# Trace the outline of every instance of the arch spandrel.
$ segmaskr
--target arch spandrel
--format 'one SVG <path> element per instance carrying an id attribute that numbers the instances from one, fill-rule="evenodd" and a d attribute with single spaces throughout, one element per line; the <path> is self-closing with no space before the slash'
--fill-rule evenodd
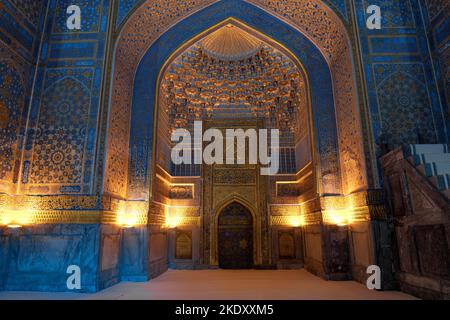
<path id="1" fill-rule="evenodd" d="M 366 184 L 365 171 L 361 139 L 354 139 L 362 136 L 357 108 L 356 86 L 354 81 L 352 62 L 349 44 L 345 29 L 336 14 L 319 0 L 307 1 L 308 6 L 298 7 L 297 1 L 284 1 L 283 5 L 289 5 L 291 14 L 280 18 L 276 13 L 284 9 L 279 2 L 269 1 L 242 1 L 232 0 L 216 2 L 216 1 L 190 1 L 179 7 L 167 4 L 166 1 L 147 1 L 132 15 L 124 27 L 116 47 L 116 57 L 110 110 L 111 114 L 105 180 L 105 192 L 125 197 L 128 185 L 119 182 L 127 181 L 129 139 L 131 110 L 133 104 L 142 105 L 143 101 L 132 101 L 133 94 L 143 90 L 134 87 L 134 83 L 140 83 L 136 80 L 139 63 L 146 64 L 141 60 L 152 45 L 157 43 L 162 55 L 166 54 L 168 44 L 158 40 L 167 31 L 189 18 L 198 16 L 208 8 L 210 19 L 224 19 L 234 15 L 227 11 L 236 12 L 239 18 L 258 30 L 259 16 L 245 17 L 249 12 L 264 9 L 265 14 L 270 15 L 274 23 L 286 23 L 307 37 L 310 41 L 324 56 L 331 72 L 333 90 L 327 97 L 333 99 L 337 110 L 334 121 L 338 128 L 338 138 L 334 138 L 339 145 L 339 163 L 326 160 L 338 152 L 333 149 L 333 141 L 328 141 L 332 135 L 328 134 L 329 126 L 316 122 L 316 128 L 319 132 L 317 139 L 321 144 L 318 148 L 321 155 L 327 152 L 321 159 L 321 166 L 341 166 L 343 180 L 342 187 L 336 185 L 336 177 L 327 188 L 328 178 L 322 170 L 322 193 L 333 193 L 331 189 L 340 193 L 347 193 L 364 188 Z M 197 25 L 184 25 L 187 29 L 183 32 L 195 34 Z M 309 33 L 301 28 L 309 24 L 314 24 L 322 27 L 308 29 Z M 312 59 L 298 51 L 297 55 L 300 60 Z M 316 14 L 303 12 L 297 13 L 297 10 L 315 10 Z M 236 6 L 245 7 L 248 12 L 240 12 Z M 337 40 L 334 47 L 330 41 L 334 36 Z M 333 30 L 336 34 L 328 36 L 327 30 Z M 171 12 L 162 17 L 156 13 Z M 329 105 L 320 105 L 325 109 L 334 107 Z M 206 24 L 202 20 L 198 19 L 198 24 Z M 331 117 L 328 124 L 333 126 Z M 274 26 L 269 23 L 266 29 Z M 285 39 L 294 42 L 298 39 Z M 285 33 L 284 38 L 290 38 Z M 278 36 L 269 34 L 275 38 Z"/>
<path id="2" fill-rule="evenodd" d="M 110 103 L 110 115 L 108 135 L 108 152 L 106 158 L 106 168 L 104 186 L 104 192 L 125 198 L 127 194 L 127 176 L 129 157 L 130 118 L 132 103 L 132 96 L 135 73 L 141 59 L 152 43 L 174 24 L 198 10 L 216 2 L 215 0 L 170 1 L 164 0 L 147 0 L 132 14 L 122 29 L 116 45 L 112 87 Z"/>
<path id="3" fill-rule="evenodd" d="M 245 0 L 264 9 L 297 28 L 314 42 L 324 55 L 328 62 L 332 71 L 335 99 L 339 141 L 339 146 L 343 188 L 345 194 L 364 189 L 367 184 L 365 172 L 365 163 L 362 136 L 362 130 L 358 107 L 358 102 L 350 44 L 345 26 L 336 13 L 321 1 L 310 0 L 306 1 L 288 0 L 284 1 L 262 0 Z M 359 140 L 354 137 L 361 137 Z"/>
<path id="4" fill-rule="evenodd" d="M 191 42 L 193 38 L 200 38 L 229 19 L 231 14 L 234 20 L 245 25 L 245 29 L 250 29 L 259 34 L 264 39 L 277 47 L 281 46 L 285 48 L 294 59 L 299 58 L 304 72 L 310 81 L 312 110 L 315 117 L 315 127 L 320 134 L 316 134 L 314 145 L 316 149 L 318 168 L 318 176 L 322 177 L 321 192 L 327 194 L 341 194 L 341 183 L 338 154 L 337 134 L 332 81 L 331 73 L 326 60 L 314 44 L 300 32 L 264 11 L 245 2 L 239 1 L 227 1 L 207 8 L 183 20 L 170 29 L 155 42 L 143 57 L 136 73 L 132 116 L 131 137 L 138 137 L 144 135 L 151 136 L 151 132 L 143 133 L 154 125 L 152 109 L 146 107 L 155 105 L 156 100 L 155 90 L 150 90 L 158 85 L 155 75 L 161 71 L 168 58 L 178 51 L 179 47 Z M 145 165 L 146 159 L 141 157 L 131 163 L 129 192 L 132 197 L 147 189 L 143 184 L 138 168 Z M 148 143 L 145 139 L 133 140 L 132 150 L 138 149 L 143 150 Z M 144 114 L 142 108 L 146 108 Z"/>

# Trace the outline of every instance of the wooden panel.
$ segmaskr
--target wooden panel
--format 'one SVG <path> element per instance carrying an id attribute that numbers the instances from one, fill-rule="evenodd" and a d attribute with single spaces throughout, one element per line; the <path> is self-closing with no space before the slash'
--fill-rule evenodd
<path id="1" fill-rule="evenodd" d="M 429 226 L 421 226 L 415 227 L 415 240 L 418 258 L 419 259 L 418 263 L 422 274 L 432 276 L 437 276 L 446 278 L 450 278 L 449 248 L 447 242 L 444 225 L 431 225 Z"/>
<path id="2" fill-rule="evenodd" d="M 237 203 L 233 203 L 223 210 L 219 218 L 219 233 L 218 237 L 219 259 L 219 266 L 224 269 L 248 269 L 253 267 L 253 223 L 251 213 L 244 207 Z"/>
<path id="3" fill-rule="evenodd" d="M 406 214 L 406 210 L 403 199 L 402 179 L 402 175 L 398 174 L 394 174 L 389 177 L 389 181 L 391 192 L 391 199 L 395 216 L 398 217 L 405 216 Z"/>

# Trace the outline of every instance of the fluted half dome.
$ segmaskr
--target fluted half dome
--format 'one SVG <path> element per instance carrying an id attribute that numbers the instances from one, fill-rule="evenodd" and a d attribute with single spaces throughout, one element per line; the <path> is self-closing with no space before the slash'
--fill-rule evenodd
<path id="1" fill-rule="evenodd" d="M 201 41 L 200 45 L 206 54 L 218 60 L 230 61 L 234 61 L 246 59 L 256 54 L 260 50 L 262 43 L 257 39 L 248 33 L 233 24 L 229 24 L 214 32 Z"/>

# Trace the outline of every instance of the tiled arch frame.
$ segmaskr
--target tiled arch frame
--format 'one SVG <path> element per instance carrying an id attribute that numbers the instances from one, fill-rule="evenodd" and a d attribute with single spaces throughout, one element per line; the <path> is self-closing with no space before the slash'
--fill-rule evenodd
<path id="1" fill-rule="evenodd" d="M 124 25 L 116 44 L 109 115 L 108 139 L 104 186 L 105 193 L 123 198 L 144 199 L 148 198 L 153 138 L 153 127 L 155 96 L 158 75 L 164 63 L 177 48 L 196 35 L 230 17 L 238 19 L 282 44 L 294 53 L 304 65 L 310 78 L 313 117 L 316 133 L 316 149 L 320 157 L 321 194 L 347 194 L 367 187 L 361 127 L 350 44 L 344 25 L 333 11 L 319 0 L 298 1 L 294 0 L 279 1 L 263 0 L 226 0 L 222 1 L 204 0 L 181 1 L 149 0 L 144 3 L 132 14 Z"/>

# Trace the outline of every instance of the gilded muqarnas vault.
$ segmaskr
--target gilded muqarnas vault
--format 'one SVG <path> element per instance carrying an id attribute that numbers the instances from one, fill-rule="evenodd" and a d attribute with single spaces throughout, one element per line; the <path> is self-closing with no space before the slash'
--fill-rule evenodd
<path id="1" fill-rule="evenodd" d="M 0 4 L 1 19 L 0 62 L 0 288 L 8 290 L 66 290 L 66 267 L 79 264 L 83 273 L 82 291 L 97 291 L 123 280 L 146 281 L 170 268 L 304 268 L 326 279 L 366 281 L 368 265 L 380 265 L 385 289 L 396 286 L 422 296 L 443 297 L 449 275 L 448 189 L 450 181 L 446 166 L 448 137 L 448 31 L 443 26 L 450 12 L 446 1 L 415 1 L 373 0 L 383 11 L 382 30 L 368 30 L 365 25 L 367 0 L 212 1 L 62 0 L 23 1 L 3 0 Z M 170 160 L 171 132 L 178 128 L 191 129 L 199 119 L 205 128 L 280 129 L 280 174 L 267 177 L 259 175 L 259 165 L 174 165 Z M 81 6 L 83 15 L 81 31 L 67 31 L 65 10 L 71 3 Z"/>

